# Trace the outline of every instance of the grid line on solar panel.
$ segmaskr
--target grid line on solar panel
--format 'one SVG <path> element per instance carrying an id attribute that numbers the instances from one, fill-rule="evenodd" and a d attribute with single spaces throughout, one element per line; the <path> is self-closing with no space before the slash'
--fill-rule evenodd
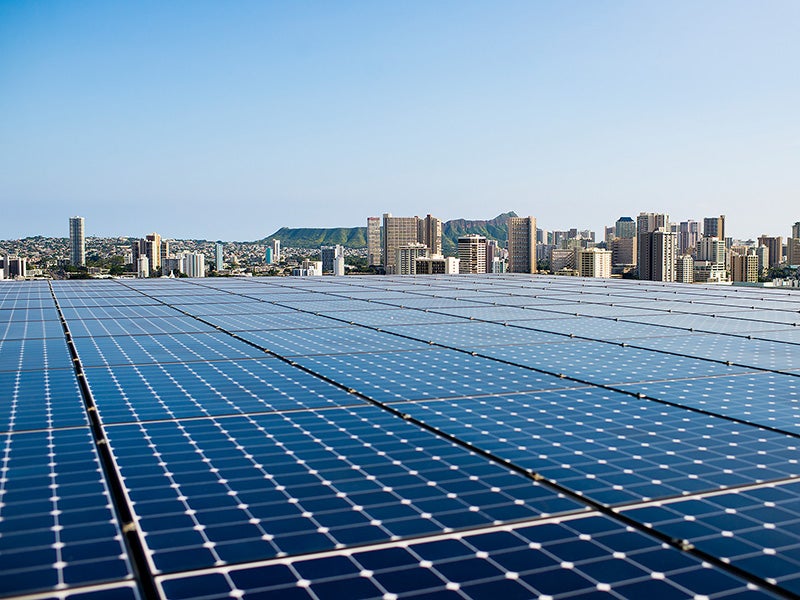
<path id="1" fill-rule="evenodd" d="M 581 505 L 507 469 L 375 407 L 158 423 L 108 426 L 108 435 L 157 572 L 165 572 L 340 547 L 505 521 L 529 519 L 552 513 L 586 510 Z"/>
<path id="2" fill-rule="evenodd" d="M 18 594 L 130 578 L 130 567 L 120 540 L 120 531 L 110 506 L 110 499 L 88 427 L 80 428 L 3 434 L 0 478 L 0 595 Z"/>
<path id="3" fill-rule="evenodd" d="M 99 367 L 103 366 L 157 364 L 168 362 L 178 362 L 240 359 L 264 357 L 264 352 L 236 340 L 226 333 L 216 331 L 208 333 L 186 334 L 155 334 L 146 336 L 82 337 L 72 338 L 83 367 Z"/>
<path id="4" fill-rule="evenodd" d="M 567 519 L 527 526 L 509 527 L 437 539 L 424 539 L 395 546 L 348 550 L 333 554 L 279 560 L 268 564 L 254 564 L 202 572 L 188 576 L 176 575 L 159 577 L 159 586 L 166 598 L 173 600 L 192 598 L 203 592 L 209 598 L 272 596 L 322 600 L 341 597 L 343 590 L 358 598 L 394 599 L 407 596 L 472 599 L 485 598 L 524 598 L 611 597 L 774 598 L 768 591 L 672 548 L 666 547 L 638 532 L 627 530 L 606 517 L 591 515 L 576 519 Z"/>
<path id="5" fill-rule="evenodd" d="M 275 358 L 236 361 L 192 362 L 106 368 L 91 368 L 85 370 L 86 379 L 104 424 L 231 414 L 270 412 L 362 404 L 362 400 L 330 384 L 313 377 Z"/>
<path id="6" fill-rule="evenodd" d="M 592 390 L 568 390 L 562 392 L 521 394 L 500 398 L 406 403 L 402 408 L 404 413 L 428 425 L 513 464 L 537 473 L 558 484 L 605 505 L 690 494 L 726 486 L 744 485 L 756 481 L 778 480 L 800 476 L 797 439 L 710 416 L 687 413 L 681 409 L 655 405 L 610 392 L 603 393 Z"/>
<path id="7" fill-rule="evenodd" d="M 675 405 L 724 414 L 729 417 L 777 430 L 800 435 L 800 382 L 797 378 L 777 373 L 754 373 L 732 376 L 703 377 L 691 379 L 677 379 L 618 385 L 619 389 Z"/>
<path id="8" fill-rule="evenodd" d="M 0 371 L 39 370 L 66 368 L 71 368 L 71 361 L 63 335 L 61 338 L 43 338 L 0 341 Z"/>
<path id="9" fill-rule="evenodd" d="M 628 508 L 621 512 L 629 516 L 687 540 L 701 551 L 710 553 L 735 566 L 748 571 L 795 594 L 800 594 L 800 487 L 797 483 L 755 485 L 749 488 L 704 495 L 690 499 L 660 502 L 648 506 Z"/>
<path id="10" fill-rule="evenodd" d="M 88 425 L 80 391 L 73 369 L 45 370 L 33 371 L 0 372 L 0 388 L 5 396 L 0 404 L 0 432 L 51 429 Z"/>

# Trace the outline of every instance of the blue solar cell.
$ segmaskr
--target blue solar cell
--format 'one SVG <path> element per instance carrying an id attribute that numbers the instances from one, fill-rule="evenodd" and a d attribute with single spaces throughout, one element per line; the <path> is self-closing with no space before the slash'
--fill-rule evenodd
<path id="1" fill-rule="evenodd" d="M 0 539 L 2 543 L 2 559 L 0 563 L 0 589 L 6 594 L 18 594 L 52 590 L 66 586 L 83 585 L 128 578 L 132 575 L 120 539 L 120 532 L 110 508 L 110 503 L 88 428 L 4 434 L 3 472 L 0 476 Z"/>
<path id="2" fill-rule="evenodd" d="M 708 416 L 632 398 L 615 392 L 577 389 L 558 392 L 404 404 L 403 411 L 441 430 L 603 503 L 612 504 L 691 493 L 761 480 L 800 476 L 800 468 L 794 455 L 797 449 L 794 438 Z"/>
<path id="3" fill-rule="evenodd" d="M 397 547 L 359 550 L 309 557 L 300 557 L 278 563 L 235 567 L 223 573 L 178 574 L 159 578 L 159 586 L 166 598 L 172 600 L 193 598 L 202 591 L 211 599 L 239 596 L 339 598 L 343 597 L 396 598 L 405 596 L 478 599 L 482 598 L 589 597 L 641 597 L 640 592 L 659 597 L 734 597 L 738 594 L 770 599 L 771 594 L 706 563 L 668 547 L 645 535 L 632 531 L 605 517 L 588 516 L 578 519 L 541 525 L 508 527 L 484 533 L 417 541 Z"/>
<path id="4" fill-rule="evenodd" d="M 0 388 L 5 396 L 0 404 L 0 432 L 29 430 L 86 425 L 87 421 L 82 399 L 75 374 L 73 370 L 56 370 L 0 372 Z"/>
<path id="5" fill-rule="evenodd" d="M 240 544 L 249 543 L 247 554 L 252 559 L 330 549 L 338 546 L 385 541 L 396 535 L 413 535 L 579 509 L 579 505 L 372 406 L 359 409 L 333 409 L 324 411 L 108 427 L 111 444 L 157 567 L 164 571 L 242 561 Z M 172 499 L 140 497 L 142 489 L 172 489 Z"/>
<path id="6" fill-rule="evenodd" d="M 248 360 L 157 364 L 132 367 L 90 368 L 86 370 L 86 378 L 104 423 L 115 423 L 203 416 L 267 412 L 359 404 L 364 403 L 359 398 L 274 358 Z"/>

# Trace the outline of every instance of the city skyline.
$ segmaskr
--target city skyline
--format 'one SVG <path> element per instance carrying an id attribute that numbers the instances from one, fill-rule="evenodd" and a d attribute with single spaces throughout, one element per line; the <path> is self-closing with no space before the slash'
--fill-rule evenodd
<path id="1" fill-rule="evenodd" d="M 794 26 L 800 16 L 800 5 L 790 2 L 645 5 L 626 2 L 581 4 L 506 2 L 496 5 L 452 3 L 422 4 L 284 5 L 248 2 L 232 7 L 208 3 L 113 5 L 96 2 L 42 7 L 12 2 L 0 7 L 0 81 L 6 92 L 0 100 L 0 196 L 8 210 L 0 227 L 0 239 L 63 234 L 63 219 L 75 213 L 86 217 L 86 236 L 131 235 L 155 229 L 170 237 L 255 241 L 286 227 L 361 226 L 365 215 L 436 213 L 439 218 L 490 218 L 502 210 L 534 215 L 549 230 L 579 225 L 599 232 L 621 215 L 667 211 L 676 221 L 726 214 L 726 230 L 741 238 L 787 234 L 784 224 L 796 222 L 800 129 L 795 114 L 800 90 L 792 61 L 800 49 Z"/>

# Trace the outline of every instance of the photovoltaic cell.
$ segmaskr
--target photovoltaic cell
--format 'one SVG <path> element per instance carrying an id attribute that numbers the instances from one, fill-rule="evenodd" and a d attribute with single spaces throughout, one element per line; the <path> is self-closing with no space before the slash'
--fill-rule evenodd
<path id="1" fill-rule="evenodd" d="M 515 599 L 542 598 L 753 598 L 770 598 L 774 596 L 695 558 L 663 546 L 647 536 L 627 529 L 603 516 L 587 516 L 582 518 L 538 525 L 504 528 L 475 534 L 402 544 L 394 547 L 365 550 L 355 550 L 318 557 L 300 558 L 191 576 L 170 576 L 159 579 L 165 597 L 171 600 L 188 600 L 201 594 L 210 599 L 221 599 L 242 594 L 246 597 L 272 597 L 327 600 L 347 594 L 351 598 L 392 598 L 413 597 L 462 599 L 501 598 Z"/>
<path id="2" fill-rule="evenodd" d="M 374 407 L 116 426 L 108 427 L 111 444 L 157 571 L 168 572 L 388 540 L 398 536 L 418 535 L 582 509 L 580 505 L 459 447 Z"/>

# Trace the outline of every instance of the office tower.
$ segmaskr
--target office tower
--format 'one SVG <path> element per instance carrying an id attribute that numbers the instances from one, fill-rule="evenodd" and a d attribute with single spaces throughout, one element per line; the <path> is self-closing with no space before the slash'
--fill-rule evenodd
<path id="1" fill-rule="evenodd" d="M 652 232 L 660 228 L 668 228 L 669 224 L 669 215 L 664 213 L 646 213 L 642 212 L 637 216 L 636 225 L 636 233 L 648 232 Z"/>
<path id="2" fill-rule="evenodd" d="M 396 268 L 397 258 L 397 250 L 402 246 L 419 243 L 418 217 L 395 217 L 388 213 L 384 213 L 383 219 L 382 256 L 383 266 L 386 274 L 395 274 L 399 273 Z"/>
<path id="3" fill-rule="evenodd" d="M 550 270 L 554 273 L 565 270 L 574 272 L 576 264 L 576 252 L 572 249 L 566 249 L 552 248 L 550 254 Z"/>
<path id="4" fill-rule="evenodd" d="M 639 279 L 669 282 L 675 281 L 675 264 L 677 252 L 677 234 L 667 230 L 663 226 L 653 231 L 638 234 L 638 259 Z"/>
<path id="5" fill-rule="evenodd" d="M 160 268 L 161 264 L 162 251 L 161 242 L 161 236 L 155 232 L 145 237 L 145 252 L 148 258 L 150 264 L 150 268 L 154 270 Z"/>
<path id="6" fill-rule="evenodd" d="M 273 259 L 274 263 L 280 263 L 282 259 L 281 256 L 281 244 L 280 240 L 276 239 L 272 241 Z"/>
<path id="7" fill-rule="evenodd" d="M 800 220 L 792 225 L 792 238 L 800 238 Z"/>
<path id="8" fill-rule="evenodd" d="M 146 254 L 143 253 L 136 258 L 137 264 L 137 278 L 148 278 L 150 274 L 149 260 Z"/>
<path id="9" fill-rule="evenodd" d="M 769 248 L 761 243 L 756 249 L 756 255 L 758 259 L 758 268 L 759 276 L 764 275 L 769 267 Z"/>
<path id="10" fill-rule="evenodd" d="M 549 236 L 547 230 L 542 230 L 544 229 L 537 228 L 536 233 L 536 244 L 547 244 Z"/>
<path id="11" fill-rule="evenodd" d="M 395 274 L 404 275 L 416 275 L 416 262 L 418 258 L 423 258 L 428 256 L 428 248 L 423 244 L 416 242 L 410 242 L 399 247 L 396 251 Z"/>
<path id="12" fill-rule="evenodd" d="M 758 238 L 758 243 L 767 247 L 769 252 L 768 261 L 768 268 L 771 268 L 780 264 L 781 264 L 783 256 L 782 237 L 778 236 L 775 237 L 763 235 Z"/>
<path id="13" fill-rule="evenodd" d="M 336 264 L 337 258 L 341 257 L 343 260 L 344 254 L 343 248 L 340 244 L 335 246 L 326 246 L 321 248 L 321 253 L 322 269 L 323 273 L 330 272 L 334 272 Z"/>
<path id="14" fill-rule="evenodd" d="M 528 273 L 532 274 L 537 272 L 536 257 L 536 219 L 531 216 L 526 217 L 511 217 L 507 219 L 508 239 L 508 273 Z"/>
<path id="15" fill-rule="evenodd" d="M 84 217 L 77 216 L 69 218 L 70 245 L 71 251 L 70 260 L 70 264 L 74 266 L 86 266 L 85 249 L 84 222 Z"/>
<path id="16" fill-rule="evenodd" d="M 724 241 L 716 237 L 703 237 L 698 241 L 697 252 L 697 261 L 708 261 L 716 263 L 726 263 L 726 251 Z"/>
<path id="17" fill-rule="evenodd" d="M 751 249 L 744 255 L 736 255 L 732 256 L 732 278 L 734 282 L 757 282 L 759 277 L 758 258 L 755 251 Z"/>
<path id="18" fill-rule="evenodd" d="M 604 228 L 604 241 L 609 249 L 611 242 L 614 238 L 616 229 L 615 226 L 609 226 Z"/>
<path id="19" fill-rule="evenodd" d="M 577 267 L 579 276 L 585 277 L 602 278 L 611 278 L 611 272 L 612 252 L 595 247 L 578 251 L 577 256 Z"/>
<path id="20" fill-rule="evenodd" d="M 188 277 L 193 278 L 205 277 L 205 255 L 201 253 L 186 252 L 182 254 L 184 265 L 184 269 L 183 271 Z"/>
<path id="21" fill-rule="evenodd" d="M 345 261 L 343 253 L 336 256 L 334 260 L 334 267 L 333 272 L 334 276 L 345 276 Z"/>
<path id="22" fill-rule="evenodd" d="M 631 217 L 623 216 L 618 219 L 615 224 L 615 237 L 620 238 L 636 238 L 636 222 Z"/>
<path id="23" fill-rule="evenodd" d="M 680 254 L 694 254 L 696 250 L 700 235 L 699 222 L 692 220 L 680 222 L 678 232 L 678 242 Z"/>
<path id="24" fill-rule="evenodd" d="M 222 241 L 217 241 L 215 244 L 215 268 L 217 272 L 218 272 L 223 270 L 223 251 L 224 245 Z"/>
<path id="25" fill-rule="evenodd" d="M 637 256 L 637 241 L 636 237 L 624 238 L 626 237 L 617 237 L 611 241 L 612 261 L 612 267 L 618 267 L 623 270 L 632 268 L 636 266 Z"/>
<path id="26" fill-rule="evenodd" d="M 787 263 L 792 266 L 800 266 L 800 238 L 796 237 L 787 239 Z"/>
<path id="27" fill-rule="evenodd" d="M 679 283 L 693 283 L 694 261 L 692 257 L 686 253 L 677 258 L 676 263 L 676 276 L 675 281 Z"/>
<path id="28" fill-rule="evenodd" d="M 9 254 L 5 259 L 4 263 L 5 279 L 14 279 L 18 277 L 23 278 L 27 276 L 27 258 L 23 258 L 16 254 Z"/>
<path id="29" fill-rule="evenodd" d="M 417 241 L 427 246 L 431 255 L 442 255 L 442 224 L 441 220 L 429 214 L 423 219 L 418 219 L 418 234 Z"/>
<path id="30" fill-rule="evenodd" d="M 381 226 L 380 217 L 367 217 L 367 262 L 368 266 L 381 266 Z"/>
<path id="31" fill-rule="evenodd" d="M 487 272 L 486 253 L 486 238 L 482 236 L 474 234 L 458 237 L 459 273 L 466 274 L 479 274 Z"/>
<path id="32" fill-rule="evenodd" d="M 669 217 L 667 214 L 651 213 L 640 213 L 637 217 L 636 227 L 637 235 L 637 263 L 640 273 L 639 278 L 650 280 L 652 276 L 652 266 L 650 261 L 652 258 L 651 252 L 653 248 L 653 237 L 648 235 L 660 229 L 662 232 L 671 233 L 668 229 L 669 225 Z M 642 272 L 643 265 L 647 276 L 643 277 Z M 673 252 L 677 251 L 676 247 Z"/>
<path id="33" fill-rule="evenodd" d="M 273 264 L 273 252 L 272 247 L 268 246 L 265 250 L 265 262 L 268 266 L 269 265 Z"/>
<path id="34" fill-rule="evenodd" d="M 716 237 L 724 242 L 725 238 L 725 215 L 721 215 L 718 217 L 708 217 L 704 218 L 703 233 L 704 237 Z"/>

